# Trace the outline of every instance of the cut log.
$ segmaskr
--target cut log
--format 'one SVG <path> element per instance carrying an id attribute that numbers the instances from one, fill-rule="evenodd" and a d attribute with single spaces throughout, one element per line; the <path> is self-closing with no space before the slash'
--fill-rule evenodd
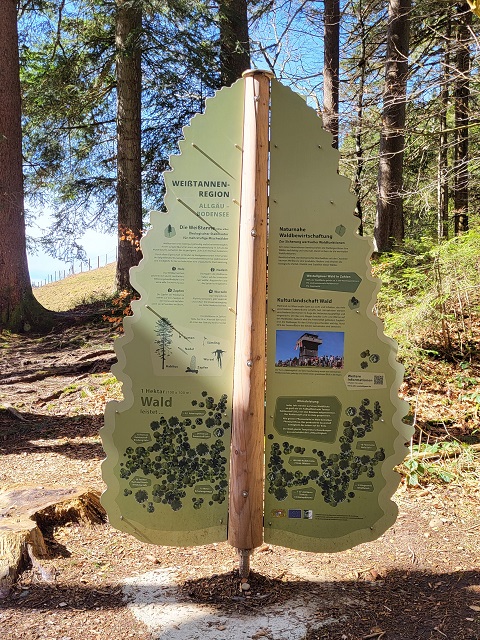
<path id="1" fill-rule="evenodd" d="M 45 581 L 53 578 L 50 572 L 42 566 L 40 560 L 48 557 L 48 550 L 44 537 L 45 531 L 69 522 L 81 522 L 91 524 L 104 522 L 106 517 L 98 492 L 81 487 L 62 488 L 45 486 L 37 487 L 21 485 L 0 491 L 0 597 L 5 597 L 21 572 L 31 564 Z"/>

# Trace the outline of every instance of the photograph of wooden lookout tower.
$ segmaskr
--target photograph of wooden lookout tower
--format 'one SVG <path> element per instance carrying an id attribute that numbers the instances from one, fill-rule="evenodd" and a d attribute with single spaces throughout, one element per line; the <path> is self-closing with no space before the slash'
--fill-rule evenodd
<path id="1" fill-rule="evenodd" d="M 277 330 L 276 335 L 276 346 L 275 367 L 317 367 L 333 369 L 342 369 L 344 364 L 344 332 Z"/>
<path id="2" fill-rule="evenodd" d="M 309 333 L 305 333 L 296 341 L 295 350 L 299 349 L 299 359 L 300 365 L 304 364 L 313 358 L 318 358 L 318 350 L 323 341 L 317 334 Z"/>

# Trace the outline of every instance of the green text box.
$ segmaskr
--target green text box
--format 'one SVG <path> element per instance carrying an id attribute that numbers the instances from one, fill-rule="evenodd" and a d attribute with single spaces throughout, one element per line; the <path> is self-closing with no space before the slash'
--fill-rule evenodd
<path id="1" fill-rule="evenodd" d="M 282 396 L 277 398 L 274 419 L 275 429 L 282 435 L 321 442 L 335 442 L 341 410 L 341 404 L 335 396 L 314 396 L 302 397 Z"/>
<path id="2" fill-rule="evenodd" d="M 331 291 L 350 292 L 355 292 L 363 279 L 357 274 L 353 272 L 304 272 L 300 286 L 301 288 Z"/>

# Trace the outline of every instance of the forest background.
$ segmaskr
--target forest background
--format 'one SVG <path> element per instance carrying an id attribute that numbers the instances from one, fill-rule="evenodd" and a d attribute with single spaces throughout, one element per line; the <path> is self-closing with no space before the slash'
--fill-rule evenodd
<path id="1" fill-rule="evenodd" d="M 129 289 L 128 270 L 142 258 L 137 243 L 148 223 L 146 211 L 163 208 L 162 172 L 168 168 L 169 155 L 176 152 L 181 129 L 219 87 L 233 83 L 252 64 L 272 70 L 278 79 L 301 93 L 318 112 L 341 154 L 340 171 L 351 178 L 361 233 L 372 234 L 378 253 L 407 248 L 411 253 L 423 253 L 439 241 L 467 232 L 477 217 L 479 180 L 478 145 L 478 21 L 467 2 L 394 0 L 310 0 L 190 2 L 183 0 L 6 0 L 0 8 L 2 31 L 2 89 L 6 97 L 0 110 L 2 183 L 6 185 L 0 201 L 3 219 L 10 231 L 0 242 L 2 260 L 0 312 L 1 324 L 14 329 L 51 323 L 32 297 L 25 257 L 24 224 L 31 222 L 30 212 L 46 206 L 54 212 L 52 225 L 36 243 L 49 253 L 66 261 L 85 258 L 79 239 L 87 229 L 118 230 L 117 289 Z"/>
<path id="2" fill-rule="evenodd" d="M 120 395 L 119 384 L 106 372 L 113 359 L 111 334 L 104 321 L 118 328 L 130 300 L 128 269 L 140 260 L 139 239 L 148 225 L 148 210 L 163 208 L 163 174 L 183 128 L 216 90 L 235 81 L 250 65 L 271 69 L 278 79 L 303 95 L 321 117 L 340 153 L 340 172 L 351 178 L 360 232 L 374 239 L 373 270 L 383 281 L 376 309 L 399 346 L 406 373 L 401 393 L 410 402 L 415 434 L 401 469 L 405 486 L 424 486 L 417 499 L 451 496 L 452 510 L 470 518 L 459 530 L 472 537 L 468 553 L 448 548 L 449 573 L 443 602 L 435 596 L 443 615 L 444 601 L 454 610 L 450 637 L 478 638 L 466 623 L 480 605 L 477 598 L 458 624 L 459 605 L 451 596 L 460 592 L 455 564 L 468 571 L 473 563 L 478 523 L 480 376 L 478 344 L 480 332 L 479 119 L 478 43 L 480 22 L 467 3 L 444 0 L 321 0 L 198 1 L 116 0 L 0 0 L 0 221 L 0 346 L 2 350 L 2 419 L 11 473 L 31 478 L 32 468 L 39 472 L 38 482 L 64 477 L 66 467 L 76 477 L 90 468 L 94 486 L 99 482 L 98 463 L 103 455 L 97 438 L 105 400 Z M 112 274 L 105 278 L 107 290 L 95 285 L 96 302 L 75 289 L 80 279 L 66 279 L 59 304 L 52 302 L 49 285 L 32 292 L 26 257 L 29 226 L 34 212 L 46 206 L 53 212 L 53 224 L 37 244 L 66 261 L 86 258 L 80 240 L 86 229 L 118 233 L 118 258 L 114 288 L 120 293 L 112 295 Z M 53 453 L 46 470 L 44 445 L 29 444 L 35 434 L 48 444 L 52 436 L 75 440 L 81 434 L 89 439 L 78 467 Z M 422 537 L 416 529 L 405 536 L 405 557 L 417 560 L 409 545 L 414 536 L 424 558 L 432 557 L 431 532 L 443 524 L 433 517 Z M 431 604 L 406 571 L 404 589 L 417 592 L 430 620 Z M 377 606 L 371 621 L 363 623 L 368 638 L 377 627 Z M 12 617 L 12 638 L 18 636 L 18 617 Z M 81 325 L 87 311 L 98 325 Z M 95 536 L 108 535 L 94 529 L 91 548 L 100 547 Z M 60 593 L 57 607 L 64 618 L 64 594 Z M 422 501 L 410 519 L 416 528 Z M 84 346 L 97 360 L 85 363 Z M 390 582 L 396 602 L 398 575 Z M 443 584 L 428 574 L 429 588 Z M 72 327 L 59 326 L 70 318 L 78 322 Z M 88 384 L 79 381 L 88 365 Z M 134 567 L 121 557 L 124 572 Z M 417 625 L 417 602 L 410 617 Z M 30 628 L 34 610 L 23 621 Z M 478 582 L 478 572 L 466 577 Z"/>
<path id="3" fill-rule="evenodd" d="M 280 81 L 302 94 L 317 111 L 340 153 L 340 172 L 350 177 L 361 233 L 373 236 L 375 250 L 374 269 L 385 280 L 379 308 L 406 355 L 414 346 L 424 354 L 449 356 L 466 363 L 475 353 L 474 316 L 478 310 L 478 237 L 479 147 L 478 42 L 480 21 L 467 2 L 392 0 L 309 0 L 192 2 L 184 0 L 7 0 L 0 5 L 0 79 L 4 98 L 0 104 L 0 181 L 0 210 L 6 233 L 0 235 L 0 327 L 18 331 L 48 329 L 55 323 L 55 315 L 45 310 L 33 296 L 26 259 L 27 242 L 68 262 L 86 258 L 80 240 L 86 230 L 118 232 L 117 291 L 129 291 L 128 269 L 140 261 L 139 240 L 148 225 L 148 210 L 164 208 L 162 172 L 168 169 L 169 155 L 177 152 L 182 129 L 216 90 L 235 81 L 251 65 L 270 69 Z M 44 207 L 54 212 L 52 226 L 36 241 L 25 235 L 34 212 Z"/>

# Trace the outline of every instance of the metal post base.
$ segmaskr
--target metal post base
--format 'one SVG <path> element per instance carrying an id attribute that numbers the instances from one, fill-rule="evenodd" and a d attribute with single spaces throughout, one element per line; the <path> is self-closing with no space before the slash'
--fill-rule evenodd
<path id="1" fill-rule="evenodd" d="M 250 571 L 250 557 L 252 553 L 253 549 L 236 549 L 239 557 L 239 572 L 240 578 L 248 578 Z"/>

